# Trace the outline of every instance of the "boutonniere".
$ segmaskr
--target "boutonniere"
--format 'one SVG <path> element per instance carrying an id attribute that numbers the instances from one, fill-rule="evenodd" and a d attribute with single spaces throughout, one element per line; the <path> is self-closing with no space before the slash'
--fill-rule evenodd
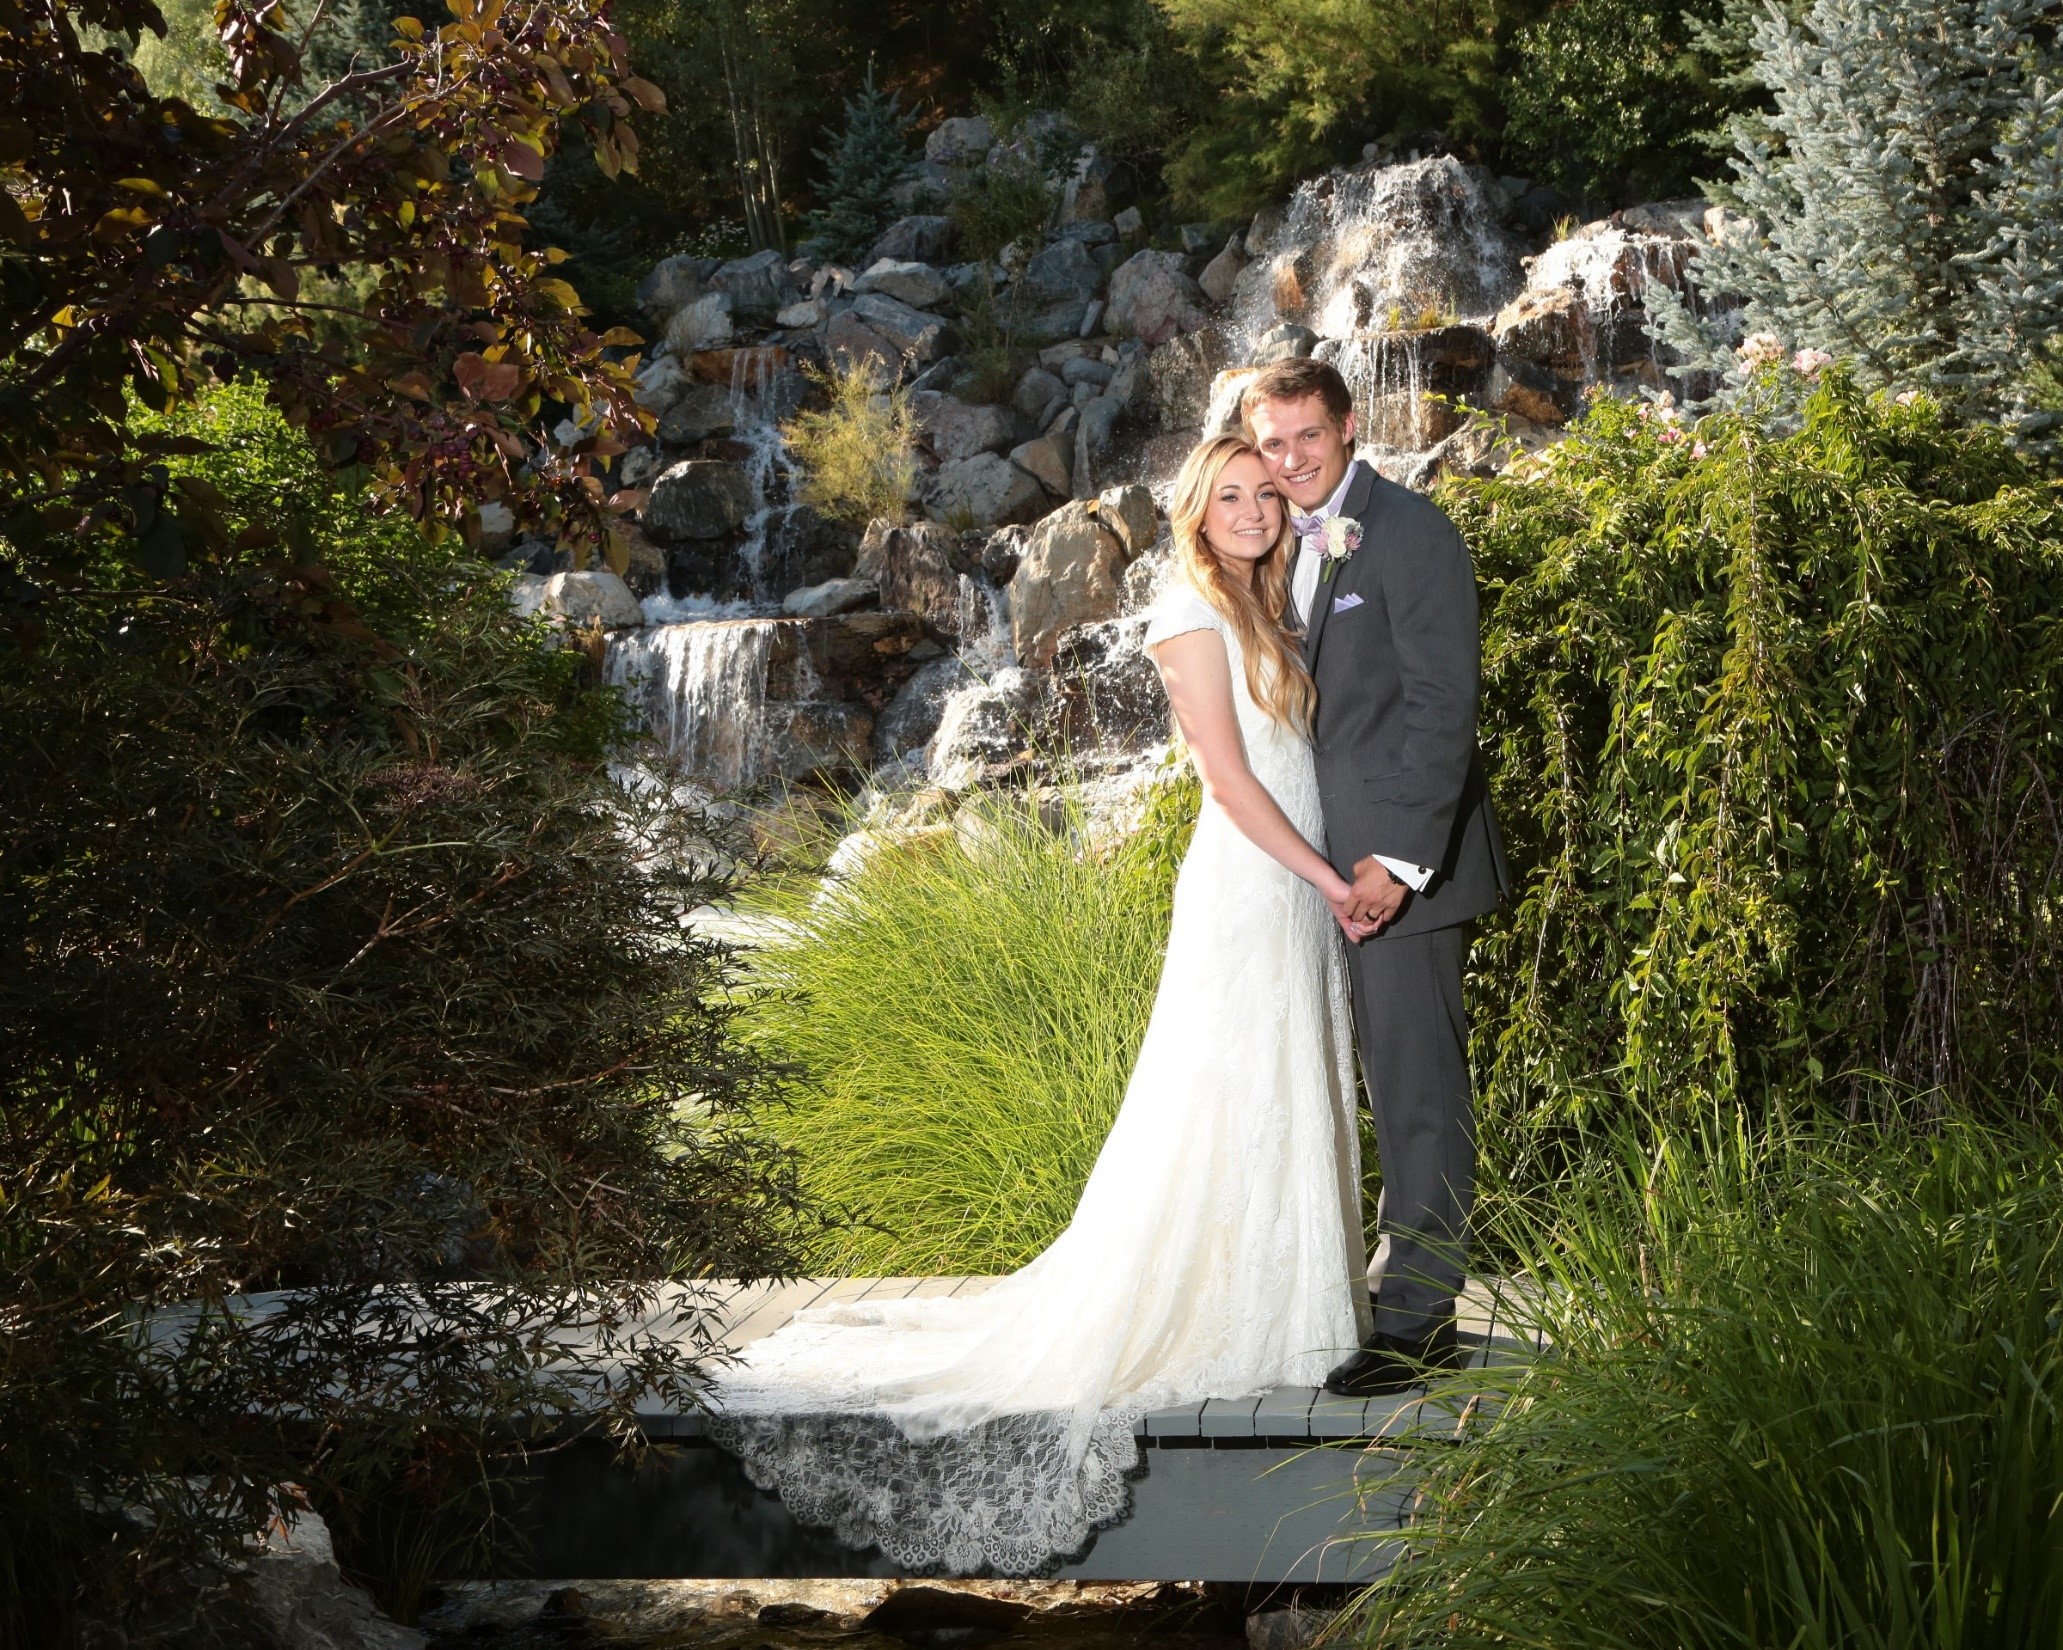
<path id="1" fill-rule="evenodd" d="M 1329 582 L 1335 570 L 1360 547 L 1362 536 L 1361 525 L 1356 519 L 1335 515 L 1325 521 L 1322 552 L 1324 559 L 1320 582 Z"/>

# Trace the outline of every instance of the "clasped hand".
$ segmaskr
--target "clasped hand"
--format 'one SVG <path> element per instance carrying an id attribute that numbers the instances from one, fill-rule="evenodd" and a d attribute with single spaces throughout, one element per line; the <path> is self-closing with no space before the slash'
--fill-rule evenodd
<path id="1" fill-rule="evenodd" d="M 1398 914 L 1409 895 L 1409 889 L 1372 856 L 1357 863 L 1353 882 L 1326 893 L 1327 901 L 1348 940 L 1357 944 L 1379 934 Z"/>

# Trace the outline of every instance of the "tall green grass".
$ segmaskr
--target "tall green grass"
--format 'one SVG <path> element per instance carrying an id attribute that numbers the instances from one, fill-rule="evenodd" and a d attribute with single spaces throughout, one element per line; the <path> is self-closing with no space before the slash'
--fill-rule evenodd
<path id="1" fill-rule="evenodd" d="M 1157 791 L 1144 827 L 1114 846 L 1094 851 L 1080 814 L 1043 815 L 1024 796 L 994 795 L 969 801 L 954 821 L 883 845 L 855 875 L 819 891 L 813 881 L 775 897 L 789 936 L 757 953 L 752 1036 L 803 1072 L 792 1108 L 770 1124 L 800 1154 L 807 1189 L 852 1218 L 816 1258 L 825 1269 L 854 1273 L 932 1274 L 1011 1270 L 1033 1256 L 1064 1228 L 1120 1103 L 1152 1003 L 1167 933 L 1174 875 L 1194 815 L 1194 781 Z"/>
<path id="2" fill-rule="evenodd" d="M 1433 1467 L 1424 1487 L 1415 1559 L 1361 1600 L 1354 1625 L 1366 1642 L 1385 1645 L 1611 1647 L 1955 1650 L 2063 1643 L 2063 1175 L 2052 1130 L 1995 1133 L 1958 1125 L 1929 1140 L 1790 1130 L 1622 1143 L 1588 1171 L 1495 1219 L 1496 1233 L 1540 1292 L 1527 1308 L 1555 1350 L 1509 1381 L 1504 1411 Z"/>

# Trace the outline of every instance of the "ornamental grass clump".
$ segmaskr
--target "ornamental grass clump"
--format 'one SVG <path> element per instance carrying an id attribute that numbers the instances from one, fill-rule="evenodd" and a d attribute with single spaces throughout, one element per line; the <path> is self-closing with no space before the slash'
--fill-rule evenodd
<path id="1" fill-rule="evenodd" d="M 770 1116 L 770 1126 L 799 1153 L 807 1193 L 853 1219 L 816 1258 L 824 1270 L 870 1275 L 1004 1272 L 1028 1260 L 1064 1229 L 1116 1113 L 1150 1010 L 1169 922 L 1174 874 L 1194 811 L 1194 783 L 1162 791 L 1143 829 L 1100 853 L 1089 850 L 1078 815 L 1047 822 L 1019 795 L 972 799 L 954 821 L 883 841 L 854 875 L 786 900 L 789 937 L 754 958 L 761 994 L 751 1020 L 762 1050 L 801 1069 L 790 1107 Z"/>
<path id="2" fill-rule="evenodd" d="M 809 372 L 825 404 L 801 410 L 781 432 L 804 471 L 796 489 L 799 497 L 831 518 L 862 527 L 878 518 L 901 522 L 915 481 L 915 420 L 907 392 L 897 385 L 881 388 L 865 360 L 825 373 Z"/>
<path id="3" fill-rule="evenodd" d="M 1929 400 L 1866 395 L 1838 371 L 1809 362 L 1765 375 L 1756 403 L 1691 426 L 1656 407 L 1598 401 L 1568 443 L 1504 478 L 1451 485 L 1441 496 L 1472 548 L 1483 597 L 1482 743 L 1518 883 L 1504 914 L 1487 924 L 1473 957 L 1474 1055 L 1489 1151 L 1507 1173 L 1566 1124 L 1631 1105 L 1661 1114 L 1811 1100 L 1862 1114 L 1935 1112 L 1949 1095 L 2008 1109 L 2035 1103 L 2063 1074 L 2063 487 L 2034 474 L 1992 429 L 1952 429 Z"/>
<path id="4" fill-rule="evenodd" d="M 1874 1650 L 2056 1644 L 2063 1629 L 2063 1169 L 2053 1106 L 2040 1124 L 1988 1128 L 1957 1119 L 1928 1139 L 1870 1125 L 1842 1128 L 1621 1128 L 1560 1187 L 1494 1210 L 1486 1223 L 1525 1287 L 1509 1290 L 1506 1306 L 1553 1348 L 1529 1366 L 1467 1380 L 1485 1402 L 1458 1446 L 1410 1453 L 1423 1475 L 1408 1559 L 1357 1604 L 1351 1637 L 1385 1647 L 1557 1646 L 1557 1650 L 1734 1650 L 1749 1645 Z"/>

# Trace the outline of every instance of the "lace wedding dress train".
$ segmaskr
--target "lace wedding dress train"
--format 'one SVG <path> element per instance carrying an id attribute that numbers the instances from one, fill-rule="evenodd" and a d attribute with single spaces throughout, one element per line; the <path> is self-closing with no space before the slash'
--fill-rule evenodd
<path id="1" fill-rule="evenodd" d="M 1207 799 L 1176 884 L 1169 941 L 1154 1009 L 1122 1106 L 1067 1229 L 1034 1261 L 979 1295 L 834 1306 L 806 1313 L 748 1350 L 716 1383 L 714 1435 L 799 1518 L 916 1571 L 1033 1575 L 1084 1549 L 1097 1529 L 1123 1517 L 1139 1460 L 1132 1423 L 1154 1408 L 1318 1381 L 1360 1342 L 1367 1312 L 1347 981 L 1333 919 L 1317 892 L 1256 847 Z M 1147 644 L 1201 628 L 1224 635 L 1250 767 L 1308 840 L 1321 840 L 1319 801 L 1308 742 L 1273 722 L 1248 695 L 1237 640 L 1204 599 L 1178 582 L 1151 610 Z"/>

